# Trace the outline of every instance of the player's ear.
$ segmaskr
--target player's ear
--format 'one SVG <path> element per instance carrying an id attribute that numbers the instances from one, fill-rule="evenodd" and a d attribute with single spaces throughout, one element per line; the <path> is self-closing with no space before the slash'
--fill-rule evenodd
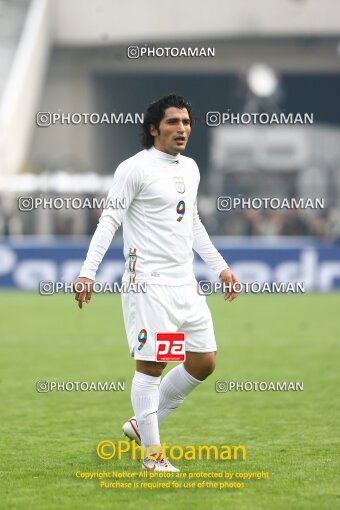
<path id="1" fill-rule="evenodd" d="M 151 136 L 155 136 L 159 135 L 159 131 L 155 126 L 154 124 L 150 124 L 150 132 Z"/>

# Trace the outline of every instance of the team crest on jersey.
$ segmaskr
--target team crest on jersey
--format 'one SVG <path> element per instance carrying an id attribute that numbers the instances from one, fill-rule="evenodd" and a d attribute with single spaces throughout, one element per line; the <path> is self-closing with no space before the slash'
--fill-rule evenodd
<path id="1" fill-rule="evenodd" d="M 175 176 L 173 177 L 175 185 L 177 192 L 183 194 L 185 191 L 185 185 L 183 177 L 179 176 Z"/>

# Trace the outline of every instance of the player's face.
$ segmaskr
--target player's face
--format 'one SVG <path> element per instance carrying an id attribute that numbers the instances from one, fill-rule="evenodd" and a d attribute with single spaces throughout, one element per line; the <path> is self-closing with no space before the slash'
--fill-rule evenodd
<path id="1" fill-rule="evenodd" d="M 154 147 L 161 151 L 172 155 L 176 155 L 184 150 L 191 132 L 190 119 L 188 112 L 186 108 L 181 109 L 174 107 L 170 107 L 165 110 L 164 115 L 159 125 L 159 131 L 154 126 L 149 130 L 154 139 Z"/>

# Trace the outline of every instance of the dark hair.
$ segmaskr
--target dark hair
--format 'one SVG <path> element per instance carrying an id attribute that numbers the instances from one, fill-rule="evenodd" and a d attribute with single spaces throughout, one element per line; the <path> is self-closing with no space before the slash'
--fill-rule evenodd
<path id="1" fill-rule="evenodd" d="M 180 95 L 173 93 L 156 100 L 158 101 L 150 103 L 144 115 L 144 121 L 142 125 L 141 142 L 143 147 L 147 148 L 147 149 L 152 147 L 154 143 L 154 137 L 150 133 L 150 128 L 152 124 L 159 131 L 159 125 L 164 115 L 165 110 L 170 107 L 175 107 L 181 109 L 186 108 L 188 112 L 190 120 L 190 125 L 192 126 L 194 122 L 194 118 L 192 115 L 192 107 L 189 101 Z"/>

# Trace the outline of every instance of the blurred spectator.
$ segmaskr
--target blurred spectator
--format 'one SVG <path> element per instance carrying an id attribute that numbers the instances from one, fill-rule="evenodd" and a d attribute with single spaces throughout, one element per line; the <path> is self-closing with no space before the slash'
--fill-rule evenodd
<path id="1" fill-rule="evenodd" d="M 304 216 L 304 211 L 299 209 L 292 209 L 285 213 L 283 213 L 284 215 L 283 225 L 281 231 L 281 235 L 290 236 L 298 236 L 311 235 L 311 230 L 308 224 L 307 220 Z"/>
<path id="2" fill-rule="evenodd" d="M 246 221 L 245 234 L 248 235 L 268 235 L 275 236 L 280 235 L 282 230 L 283 220 L 282 216 L 279 212 L 275 211 L 267 211 L 263 214 L 258 210 L 248 210 L 244 212 L 244 216 Z"/>
<path id="3" fill-rule="evenodd" d="M 333 222 L 329 210 L 325 210 L 320 212 L 320 214 L 313 216 L 310 220 L 310 226 L 311 234 L 325 241 L 331 241 L 333 236 L 332 233 L 332 226 Z"/>
<path id="4" fill-rule="evenodd" d="M 336 243 L 340 243 L 340 209 L 338 208 L 333 210 L 332 210 L 330 215 L 331 221 L 331 239 Z"/>

